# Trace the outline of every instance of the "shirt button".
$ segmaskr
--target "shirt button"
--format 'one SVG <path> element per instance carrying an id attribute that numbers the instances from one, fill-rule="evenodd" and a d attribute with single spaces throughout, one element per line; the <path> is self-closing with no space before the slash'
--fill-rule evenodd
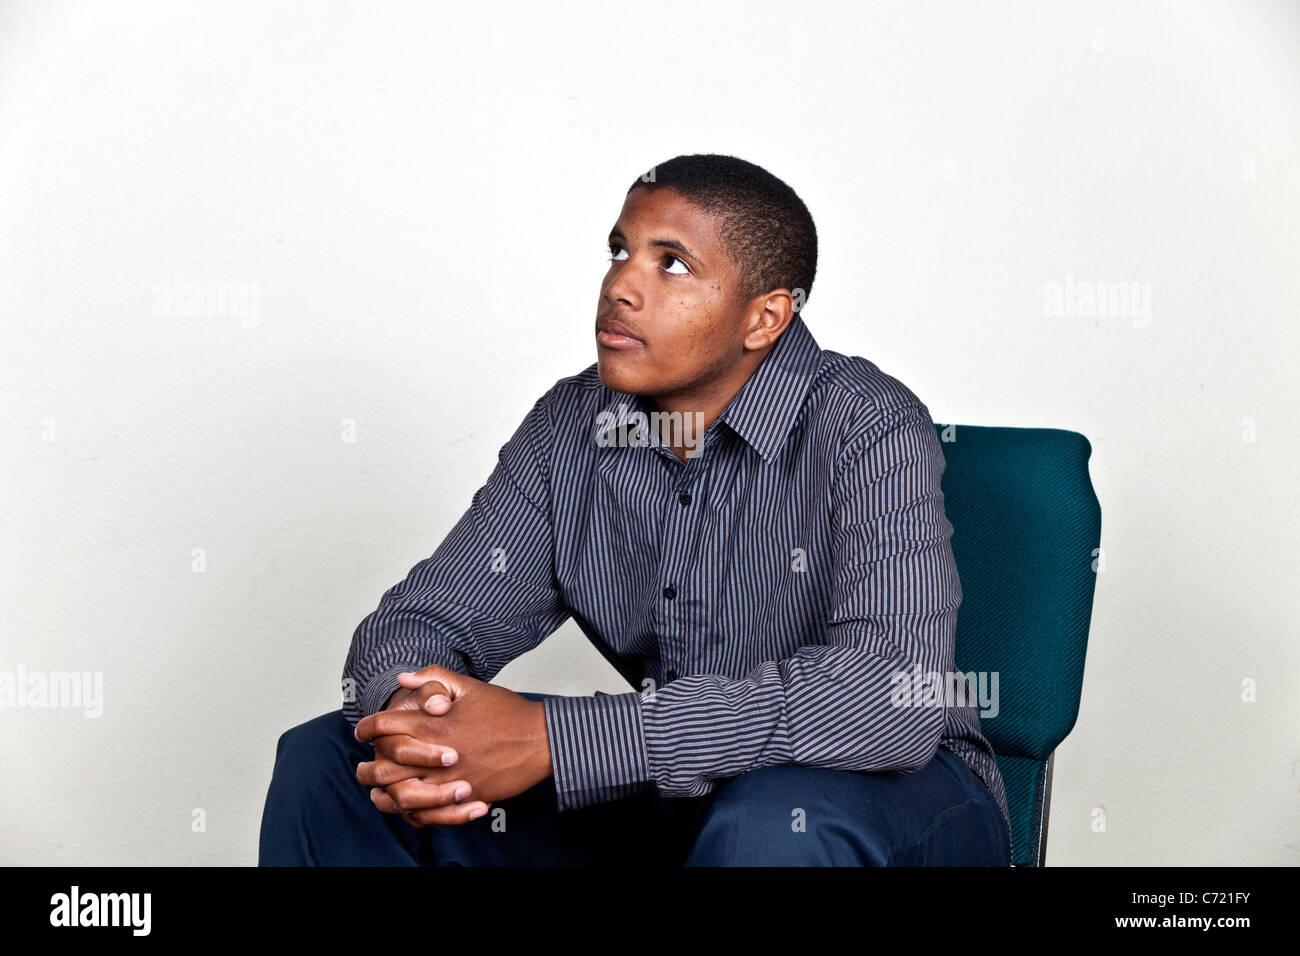
<path id="1" fill-rule="evenodd" d="M 673 681 L 678 678 L 678 674 L 673 670 L 668 670 L 666 673 L 666 677 L 669 682 Z"/>
<path id="2" fill-rule="evenodd" d="M 684 506 L 688 506 L 691 502 L 691 495 L 684 493 L 679 496 L 679 500 L 680 504 Z"/>
<path id="3" fill-rule="evenodd" d="M 671 586 L 664 587 L 663 593 L 664 597 L 671 600 L 675 597 L 677 592 L 675 587 Z"/>

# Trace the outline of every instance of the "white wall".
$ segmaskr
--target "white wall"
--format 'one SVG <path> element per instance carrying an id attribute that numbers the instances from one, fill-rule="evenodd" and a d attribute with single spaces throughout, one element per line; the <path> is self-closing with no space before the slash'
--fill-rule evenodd
<path id="1" fill-rule="evenodd" d="M 354 626 L 454 524 L 536 396 L 596 359 L 590 335 L 607 234 L 631 177 L 678 152 L 728 152 L 760 163 L 791 183 L 814 212 L 823 258 L 805 317 L 822 346 L 869 357 L 921 394 L 939 422 L 1075 428 L 1092 441 L 1105 545 L 1079 723 L 1058 753 L 1049 842 L 1053 864 L 1300 863 L 1295 389 L 1299 309 L 1300 8 L 1291 3 L 988 4 L 669 3 L 646 5 L 565 4 L 9 3 L 0 8 L 0 412 L 6 451 L 0 458 L 0 670 L 102 672 L 102 717 L 67 709 L 0 709 L 6 786 L 0 790 L 0 863 L 252 864 L 275 741 L 283 729 L 337 706 L 340 670 Z M 571 624 L 499 678 L 513 688 L 575 693 L 623 687 Z M 1149 314 L 1050 317 L 1044 291 L 1065 281 L 1134 282 L 1151 297 Z M 174 282 L 243 283 L 249 307 L 189 315 L 159 289 Z"/>

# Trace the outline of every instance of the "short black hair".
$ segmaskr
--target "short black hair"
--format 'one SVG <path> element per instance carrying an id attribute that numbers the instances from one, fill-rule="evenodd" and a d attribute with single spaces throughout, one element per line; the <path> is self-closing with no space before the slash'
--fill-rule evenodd
<path id="1" fill-rule="evenodd" d="M 651 190 L 669 188 L 681 194 L 686 201 L 717 218 L 721 241 L 740 271 L 738 295 L 745 301 L 777 288 L 787 288 L 795 295 L 794 308 L 798 313 L 810 293 L 816 271 L 817 243 L 815 224 L 806 206 L 790 186 L 761 167 L 733 156 L 717 154 L 683 154 L 653 167 L 630 185 L 628 193 L 637 188 Z"/>

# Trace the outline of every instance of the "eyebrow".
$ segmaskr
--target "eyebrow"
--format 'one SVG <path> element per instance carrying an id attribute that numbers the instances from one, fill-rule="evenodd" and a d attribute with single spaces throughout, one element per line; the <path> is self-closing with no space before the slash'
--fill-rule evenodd
<path id="1" fill-rule="evenodd" d="M 679 253 L 697 263 L 703 265 L 704 261 L 690 249 L 674 238 L 657 238 L 649 241 L 649 246 L 669 249 Z M 616 227 L 609 234 L 609 239 L 619 239 L 626 245 L 627 239 L 621 230 Z"/>

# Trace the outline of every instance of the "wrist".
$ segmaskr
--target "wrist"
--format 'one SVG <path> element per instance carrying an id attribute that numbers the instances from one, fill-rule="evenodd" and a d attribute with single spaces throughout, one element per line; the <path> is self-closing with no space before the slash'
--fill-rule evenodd
<path id="1" fill-rule="evenodd" d="M 534 723 L 536 744 L 534 750 L 535 764 L 539 782 L 552 778 L 554 770 L 552 762 L 550 743 L 546 724 L 545 707 L 541 701 L 536 701 L 534 709 Z"/>

